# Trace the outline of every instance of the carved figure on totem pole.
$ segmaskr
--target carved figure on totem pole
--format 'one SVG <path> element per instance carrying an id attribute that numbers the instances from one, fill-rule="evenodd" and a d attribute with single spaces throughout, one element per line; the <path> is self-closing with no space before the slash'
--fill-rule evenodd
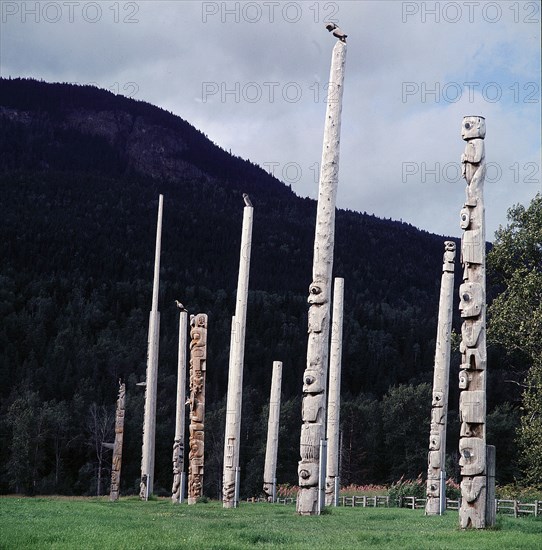
<path id="1" fill-rule="evenodd" d="M 449 382 L 449 371 L 451 348 L 451 331 L 453 300 L 454 266 L 456 244 L 452 241 L 445 241 L 444 250 L 439 304 L 438 322 L 433 381 L 432 406 L 429 443 L 427 485 L 426 490 L 427 501 L 425 511 L 427 515 L 443 514 L 445 508 L 445 487 L 446 427 L 448 404 Z"/>
<path id="2" fill-rule="evenodd" d="M 199 497 L 203 496 L 204 452 L 204 429 L 205 395 L 206 359 L 207 331 L 207 315 L 203 314 L 191 315 L 190 322 L 191 327 L 190 334 L 191 338 L 190 347 L 190 396 L 189 400 L 190 410 L 189 416 L 190 420 L 189 431 L 190 436 L 189 447 L 189 470 L 188 493 L 188 504 L 194 504 Z"/>
<path id="3" fill-rule="evenodd" d="M 479 186 L 483 184 L 485 177 L 485 147 L 484 140 L 486 132 L 485 118 L 477 116 L 464 117 L 462 127 L 461 136 L 463 140 L 467 141 L 464 153 L 461 155 L 462 175 L 467 181 L 466 197 L 465 206 L 474 208 L 477 204 L 477 195 L 479 191 Z"/>
<path id="4" fill-rule="evenodd" d="M 183 443 L 181 439 L 175 438 L 173 445 L 173 456 L 172 460 L 173 466 L 173 476 L 172 495 L 172 499 L 174 502 L 178 502 L 180 497 L 181 485 L 181 480 L 182 466 L 184 463 L 184 452 Z"/>
<path id="5" fill-rule="evenodd" d="M 486 338 L 485 241 L 483 187 L 486 172 L 484 139 L 486 132 L 485 118 L 477 116 L 469 116 L 463 118 L 461 136 L 466 142 L 465 150 L 461 157 L 462 173 L 467 182 L 465 202 L 460 213 L 460 226 L 463 230 L 461 245 L 461 259 L 463 266 L 463 283 L 459 288 L 460 302 L 459 307 L 463 323 L 461 332 L 462 338 L 460 346 L 461 360 L 459 379 L 459 386 L 461 390 L 459 407 L 461 425 L 459 442 L 462 498 L 460 510 L 460 527 L 486 528 L 486 436 L 485 431 L 486 409 Z"/>
<path id="6" fill-rule="evenodd" d="M 114 501 L 118 500 L 120 492 L 120 481 L 122 458 L 123 439 L 125 412 L 125 396 L 126 388 L 124 382 L 119 381 L 119 392 L 117 402 L 115 426 L 115 439 L 113 449 L 111 479 L 110 500 Z"/>
<path id="7" fill-rule="evenodd" d="M 307 493 L 309 501 L 314 498 L 313 492 L 318 492 L 319 457 L 320 441 L 325 435 L 325 394 L 326 386 L 324 365 L 317 348 L 308 346 L 308 364 L 303 377 L 302 425 L 300 443 L 300 453 L 301 459 L 298 465 L 299 486 L 304 489 L 309 489 Z M 314 281 L 309 288 L 308 304 L 311 304 L 308 317 L 309 321 L 308 329 L 309 335 L 309 342 L 327 328 L 328 322 L 329 307 L 325 307 L 328 301 L 327 292 L 327 285 L 321 281 Z"/>

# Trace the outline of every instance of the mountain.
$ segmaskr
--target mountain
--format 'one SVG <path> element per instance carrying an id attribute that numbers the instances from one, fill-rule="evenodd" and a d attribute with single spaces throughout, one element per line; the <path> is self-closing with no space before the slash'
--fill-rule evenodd
<path id="1" fill-rule="evenodd" d="M 89 493 L 93 476 L 88 446 L 78 438 L 89 433 L 88 410 L 92 405 L 113 408 L 119 376 L 128 381 L 127 435 L 123 471 L 124 492 L 136 488 L 139 469 L 143 396 L 134 384 L 144 378 L 148 320 L 151 301 L 158 194 L 164 194 L 164 204 L 159 307 L 161 313 L 157 448 L 157 486 L 168 487 L 175 404 L 177 337 L 177 310 L 173 301 L 178 298 L 191 313 L 204 312 L 209 315 L 207 394 L 208 447 L 215 455 L 208 466 L 207 491 L 214 492 L 219 480 L 231 318 L 234 312 L 244 192 L 248 193 L 255 207 L 245 361 L 244 444 L 243 469 L 257 469 L 265 442 L 263 420 L 269 393 L 272 360 L 283 360 L 283 399 L 290 442 L 279 454 L 279 470 L 290 483 L 295 482 L 300 415 L 299 406 L 306 350 L 307 296 L 311 273 L 316 201 L 296 196 L 290 188 L 251 162 L 229 154 L 184 120 L 155 106 L 92 87 L 18 79 L 0 79 L 0 352 L 2 447 L 0 459 L 11 478 L 18 463 L 14 440 L 24 408 L 37 417 L 65 403 L 71 421 L 43 421 L 50 426 L 35 443 L 44 454 L 41 465 L 24 475 L 17 488 Z M 345 315 L 342 383 L 345 401 L 379 403 L 392 385 L 431 383 L 444 237 L 421 231 L 411 225 L 346 210 L 337 210 L 334 274 L 345 278 Z M 394 468 L 380 464 L 371 469 L 354 464 L 352 471 L 378 482 L 390 478 Z M 495 403 L 505 398 L 497 359 L 496 374 L 490 379 Z M 419 429 L 425 447 L 427 417 Z M 66 434 L 59 436 L 58 427 L 73 422 Z M 247 478 L 248 495 L 258 483 Z M 425 456 L 417 458 L 413 469 L 425 462 Z M 459 371 L 456 355 L 451 377 Z M 458 392 L 452 381 L 452 400 Z M 456 287 L 461 279 L 457 265 Z"/>

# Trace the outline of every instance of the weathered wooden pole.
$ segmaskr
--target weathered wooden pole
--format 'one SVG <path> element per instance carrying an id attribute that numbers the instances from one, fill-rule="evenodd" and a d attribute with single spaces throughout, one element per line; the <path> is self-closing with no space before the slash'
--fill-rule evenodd
<path id="1" fill-rule="evenodd" d="M 268 501 L 275 502 L 276 496 L 276 473 L 279 429 L 281 393 L 282 371 L 282 362 L 274 360 L 273 364 L 272 379 L 270 395 L 268 425 L 267 439 L 265 459 L 263 491 L 267 495 Z"/>
<path id="2" fill-rule="evenodd" d="M 152 305 L 149 320 L 146 384 L 143 435 L 140 493 L 140 498 L 146 501 L 153 491 L 155 448 L 156 404 L 159 343 L 159 322 L 160 316 L 158 309 L 159 279 L 163 202 L 163 195 L 159 194 L 159 201 L 155 253 Z"/>
<path id="3" fill-rule="evenodd" d="M 440 293 L 433 384 L 431 418 L 429 442 L 427 485 L 426 490 L 427 501 L 425 511 L 426 515 L 435 515 L 444 513 L 446 505 L 445 479 L 446 437 L 449 385 L 450 356 L 451 352 L 451 336 L 453 305 L 454 266 L 456 246 L 453 241 L 445 241 Z"/>
<path id="4" fill-rule="evenodd" d="M 340 406 L 341 372 L 343 319 L 344 289 L 344 278 L 334 278 L 333 310 L 331 336 L 328 401 L 327 418 L 327 461 L 325 499 L 326 506 L 338 506 L 339 492 L 339 440 Z"/>
<path id="5" fill-rule="evenodd" d="M 204 455 L 204 428 L 205 406 L 205 391 L 207 359 L 207 343 L 208 315 L 201 314 L 192 315 L 190 321 L 191 328 L 190 333 L 191 338 L 190 347 L 191 354 L 190 363 L 190 419 L 189 432 L 190 436 L 189 447 L 189 472 L 188 495 L 188 504 L 195 504 L 198 498 L 203 497 Z"/>
<path id="6" fill-rule="evenodd" d="M 173 474 L 172 499 L 173 503 L 183 502 L 184 496 L 184 449 L 186 394 L 186 360 L 187 338 L 187 319 L 188 315 L 182 304 L 177 304 L 180 310 L 179 319 L 178 369 L 177 388 L 176 415 L 175 434 L 173 448 Z"/>
<path id="7" fill-rule="evenodd" d="M 299 486 L 297 501 L 297 512 L 301 515 L 319 515 L 318 501 L 319 457 L 320 441 L 325 438 L 326 405 L 325 401 L 329 338 L 330 290 L 333 262 L 336 194 L 338 181 L 341 115 L 346 49 L 345 39 L 339 39 L 333 48 L 325 123 L 317 209 L 313 262 L 312 282 L 309 288 L 308 337 L 306 369 L 303 376 L 303 395 L 300 446 L 301 459 L 298 466 Z"/>
<path id="8" fill-rule="evenodd" d="M 463 174 L 467 182 L 465 203 L 460 214 L 460 225 L 463 230 L 461 249 L 461 260 L 463 267 L 463 283 L 460 287 L 460 312 L 463 319 L 460 349 L 462 362 L 459 378 L 459 386 L 461 390 L 459 407 L 461 427 L 459 444 L 462 500 L 459 515 L 461 528 L 486 528 L 486 522 L 486 361 L 486 330 L 485 221 L 483 187 L 486 171 L 484 139 L 486 131 L 485 118 L 478 116 L 468 116 L 463 119 L 461 136 L 467 143 L 461 158 Z"/>
<path id="9" fill-rule="evenodd" d="M 119 382 L 119 391 L 116 410 L 115 433 L 115 437 L 113 449 L 111 480 L 110 499 L 111 501 L 115 501 L 119 499 L 120 489 L 120 482 L 122 458 L 123 441 L 125 410 L 125 394 L 126 388 L 124 382 Z"/>
<path id="10" fill-rule="evenodd" d="M 235 495 L 239 493 L 237 485 L 239 466 L 240 432 L 241 424 L 242 396 L 244 356 L 247 306 L 253 218 L 253 207 L 247 194 L 244 195 L 245 204 L 243 216 L 239 271 L 235 315 L 232 328 L 232 347 L 230 351 L 230 358 L 226 412 L 223 478 L 223 508 L 232 508 L 237 506 L 237 500 Z"/>

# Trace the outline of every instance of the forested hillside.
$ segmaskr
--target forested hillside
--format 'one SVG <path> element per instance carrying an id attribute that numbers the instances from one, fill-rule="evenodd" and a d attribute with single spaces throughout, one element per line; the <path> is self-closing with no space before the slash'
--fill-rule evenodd
<path id="1" fill-rule="evenodd" d="M 243 494 L 257 494 L 261 488 L 272 360 L 284 361 L 278 483 L 296 483 L 300 423 L 301 383 L 306 354 L 307 296 L 311 273 L 316 202 L 296 196 L 291 189 L 251 162 L 230 155 L 185 121 L 159 108 L 89 87 L 0 78 L 0 378 L 0 443 L 1 491 L 96 493 L 98 464 L 104 469 L 102 491 L 107 490 L 109 456 L 100 443 L 112 440 L 112 424 L 119 377 L 127 381 L 126 433 L 122 475 L 122 493 L 135 491 L 139 484 L 143 391 L 135 384 L 144 379 L 148 321 L 151 299 L 158 194 L 165 194 L 159 308 L 161 313 L 155 489 L 170 490 L 175 407 L 178 319 L 174 299 L 180 300 L 191 313 L 206 312 L 209 316 L 206 428 L 206 493 L 215 498 L 220 485 L 231 315 L 234 311 L 243 203 L 242 192 L 249 193 L 255 208 L 245 364 L 241 461 Z M 418 230 L 410 225 L 341 209 L 336 220 L 335 276 L 345 277 L 345 316 L 342 387 L 343 483 L 385 482 L 425 472 L 436 323 L 444 238 Z M 503 440 L 497 474 L 504 482 L 513 478 L 513 432 L 518 421 L 515 409 L 519 395 L 515 385 L 505 383 L 505 365 L 489 349 L 488 411 L 500 404 L 488 421 L 488 436 Z M 457 450 L 458 354 L 454 352 L 451 373 L 449 452 Z M 460 267 L 456 269 L 456 287 L 460 281 Z"/>

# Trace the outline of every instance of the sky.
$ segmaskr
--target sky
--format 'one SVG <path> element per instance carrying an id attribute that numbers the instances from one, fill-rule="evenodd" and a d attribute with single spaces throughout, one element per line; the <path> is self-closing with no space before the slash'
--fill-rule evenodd
<path id="1" fill-rule="evenodd" d="M 492 241 L 496 228 L 507 223 L 507 209 L 518 202 L 527 205 L 541 188 L 541 99 L 540 1 L 315 1 L 98 1 L 1 1 L 0 33 L 0 75 L 4 77 L 30 77 L 47 81 L 91 84 L 159 106 L 187 120 L 222 148 L 260 165 L 290 186 L 299 196 L 316 198 L 331 54 L 336 39 L 325 29 L 325 22 L 335 21 L 348 36 L 342 115 L 340 167 L 337 206 L 406 222 L 432 233 L 460 237 L 459 212 L 463 204 L 465 184 L 460 175 L 460 157 L 465 145 L 460 136 L 463 115 L 480 115 L 486 117 L 486 239 Z"/>

